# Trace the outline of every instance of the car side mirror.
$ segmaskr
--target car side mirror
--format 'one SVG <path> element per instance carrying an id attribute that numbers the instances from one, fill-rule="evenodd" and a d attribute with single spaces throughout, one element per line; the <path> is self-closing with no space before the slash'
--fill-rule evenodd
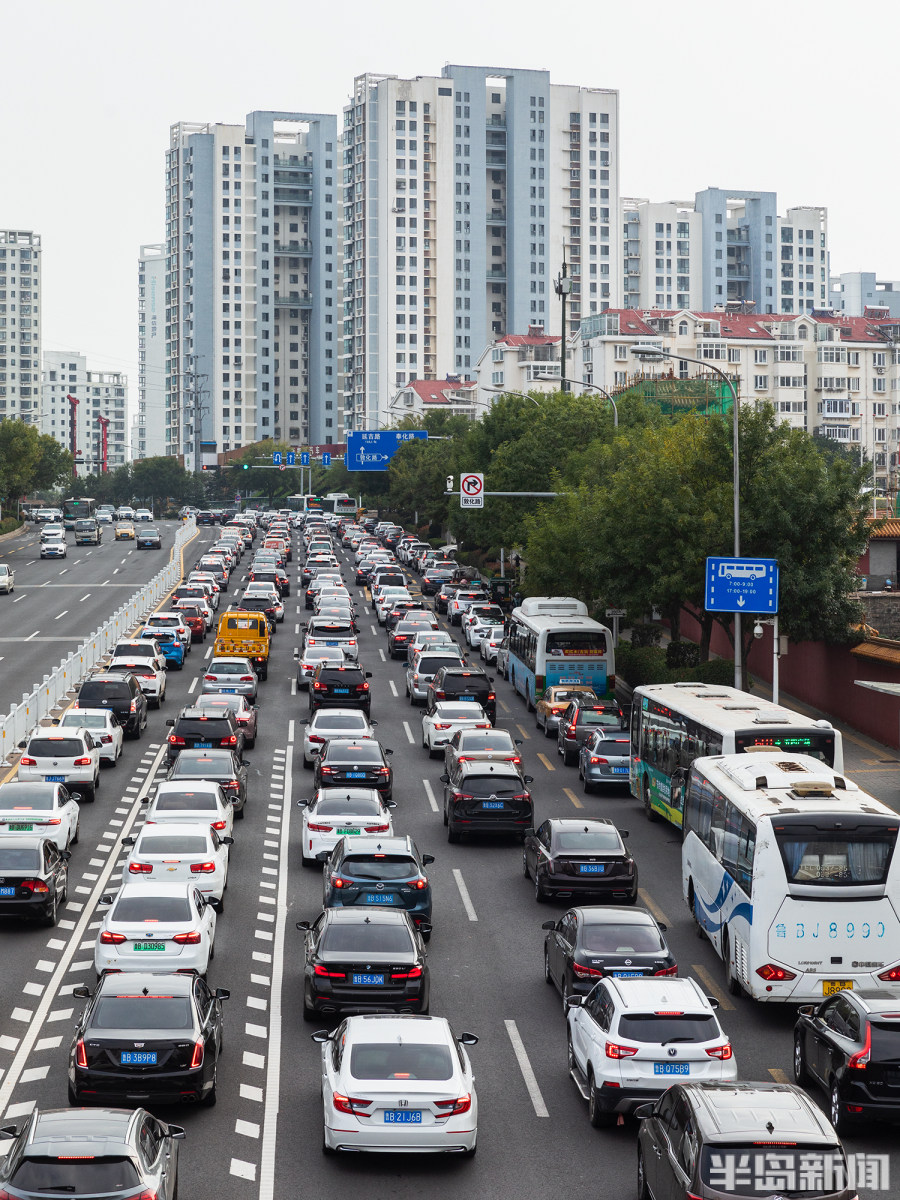
<path id="1" fill-rule="evenodd" d="M 72 995 L 81 999 L 90 999 L 91 995 L 90 989 L 86 985 L 82 985 L 73 989 Z"/>
<path id="2" fill-rule="evenodd" d="M 106 906 L 113 904 L 114 899 L 113 895 L 110 893 L 105 893 L 101 895 L 99 903 Z"/>
<path id="3" fill-rule="evenodd" d="M 519 746 L 521 746 L 523 743 L 522 739 L 514 739 L 514 745 Z"/>
<path id="4" fill-rule="evenodd" d="M 248 759 L 244 758 L 242 761 L 242 765 L 246 767 L 252 766 L 251 765 L 251 761 Z"/>
<path id="5" fill-rule="evenodd" d="M 222 901 L 214 897 L 209 897 L 206 901 L 207 905 L 213 909 L 213 911 L 218 912 L 222 911 Z"/>
<path id="6" fill-rule="evenodd" d="M 331 851 L 320 851 L 316 856 L 316 861 L 323 863 L 328 862 L 331 856 Z"/>
<path id="7" fill-rule="evenodd" d="M 60 856 L 63 860 L 68 861 L 72 858 L 71 853 L 67 850 L 60 850 Z"/>
<path id="8" fill-rule="evenodd" d="M 555 930 L 556 926 L 556 922 L 552 920 L 548 920 L 541 924 L 541 929 L 550 931 Z"/>
<path id="9" fill-rule="evenodd" d="M 623 829 L 619 831 L 620 835 L 623 839 L 627 839 L 630 835 L 630 831 Z"/>
<path id="10" fill-rule="evenodd" d="M 322 1044 L 329 1042 L 331 1040 L 332 1036 L 331 1032 L 325 1029 L 317 1031 L 311 1035 L 311 1040 L 317 1043 Z"/>
<path id="11" fill-rule="evenodd" d="M 814 1016 L 816 1009 L 815 1005 L 808 1004 L 806 1005 L 799 1006 L 798 1010 L 798 1015 L 807 1016 Z"/>
<path id="12" fill-rule="evenodd" d="M 169 727 L 174 727 L 175 723 L 175 719 L 170 718 L 166 720 L 166 726 Z"/>
<path id="13" fill-rule="evenodd" d="M 447 784 L 450 784 L 450 779 L 449 774 L 445 773 L 439 777 L 440 782 Z"/>
<path id="14" fill-rule="evenodd" d="M 53 725 L 59 725 L 60 723 L 60 718 L 52 718 L 51 723 Z"/>
<path id="15" fill-rule="evenodd" d="M 657 920 L 657 926 L 661 931 L 666 932 L 669 927 L 664 923 Z"/>
<path id="16" fill-rule="evenodd" d="M 230 990 L 222 988 L 217 988 L 215 992 L 215 998 L 218 1000 L 226 1000 L 230 998 Z"/>
<path id="17" fill-rule="evenodd" d="M 570 995 L 567 995 L 566 1000 L 566 1008 L 582 1007 L 584 998 L 579 995 L 574 996 Z"/>
<path id="18" fill-rule="evenodd" d="M 523 832 L 524 837 L 529 837 L 534 836 L 536 830 L 532 827 L 527 827 Z"/>
<path id="19" fill-rule="evenodd" d="M 298 725 L 299 724 L 304 725 L 309 723 L 309 718 L 301 718 L 297 720 Z"/>
<path id="20" fill-rule="evenodd" d="M 19 1128 L 15 1125 L 7 1125 L 9 1126 L 0 1127 L 0 1138 L 7 1139 L 17 1137 L 19 1134 Z"/>
<path id="21" fill-rule="evenodd" d="M 461 1044 L 467 1046 L 473 1046 L 477 1044 L 479 1040 L 478 1036 L 471 1033 L 463 1032 L 457 1040 Z"/>
<path id="22" fill-rule="evenodd" d="M 526 775 L 522 778 L 526 784 L 530 784 L 534 781 L 534 777 Z"/>
<path id="23" fill-rule="evenodd" d="M 298 808 L 303 808 L 307 807 L 311 802 L 307 799 L 299 799 L 296 803 Z"/>
<path id="24" fill-rule="evenodd" d="M 373 677 L 371 672 L 366 672 L 364 677 L 368 679 Z"/>
<path id="25" fill-rule="evenodd" d="M 393 749 L 388 748 L 384 748 L 384 753 L 386 756 L 390 756 L 394 753 Z"/>
<path id="26" fill-rule="evenodd" d="M 169 1124 L 167 1127 L 167 1134 L 174 1140 L 184 1140 L 186 1137 L 186 1133 L 185 1128 Z"/>
<path id="27" fill-rule="evenodd" d="M 632 1115 L 639 1120 L 644 1120 L 653 1116 L 654 1104 L 653 1102 L 640 1105 L 634 1110 Z"/>
<path id="28" fill-rule="evenodd" d="M 369 723 L 372 728 L 377 727 L 379 721 L 375 720 L 370 720 Z"/>
<path id="29" fill-rule="evenodd" d="M 421 857 L 424 865 L 429 865 L 435 861 L 435 857 L 429 854 L 425 854 Z"/>
<path id="30" fill-rule="evenodd" d="M 125 846 L 134 846 L 136 842 L 136 838 L 133 836 L 126 836 L 121 839 L 121 844 Z"/>
<path id="31" fill-rule="evenodd" d="M 27 744 L 27 740 L 23 740 L 17 743 L 18 748 L 23 749 L 25 748 Z"/>
<path id="32" fill-rule="evenodd" d="M 234 838 L 229 836 L 221 837 L 219 840 L 221 844 L 230 846 L 234 844 Z"/>
<path id="33" fill-rule="evenodd" d="M 301 931 L 306 931 L 310 930 L 311 926 L 311 922 L 307 921 L 297 921 L 296 924 L 296 928 Z"/>
<path id="34" fill-rule="evenodd" d="M 709 995 L 706 997 L 711 1007 L 715 1010 L 719 1009 L 720 1004 L 719 1000 L 715 996 Z"/>

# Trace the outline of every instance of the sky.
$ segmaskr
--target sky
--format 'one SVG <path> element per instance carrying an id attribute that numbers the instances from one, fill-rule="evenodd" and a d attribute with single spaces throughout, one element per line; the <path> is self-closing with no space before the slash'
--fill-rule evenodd
<path id="1" fill-rule="evenodd" d="M 570 0 L 558 6 L 533 0 L 453 0 L 452 4 L 349 0 L 332 4 L 270 0 L 258 6 L 236 0 L 78 0 L 33 0 L 3 10 L 3 121 L 0 127 L 0 228 L 30 230 L 42 235 L 43 348 L 84 352 L 90 368 L 127 371 L 132 411 L 137 409 L 137 261 L 140 244 L 164 241 L 164 159 L 171 124 L 179 121 L 240 122 L 253 109 L 341 112 L 358 74 L 438 75 L 446 62 L 550 70 L 551 82 L 619 89 L 621 195 L 680 201 L 709 186 L 777 191 L 779 213 L 796 204 L 828 206 L 832 272 L 873 269 L 881 279 L 900 279 L 897 203 L 899 177 L 891 115 L 900 6 L 880 0 L 859 7 L 844 0 L 783 0 L 778 4 L 730 4 L 700 0 L 610 4 L 608 0 Z"/>

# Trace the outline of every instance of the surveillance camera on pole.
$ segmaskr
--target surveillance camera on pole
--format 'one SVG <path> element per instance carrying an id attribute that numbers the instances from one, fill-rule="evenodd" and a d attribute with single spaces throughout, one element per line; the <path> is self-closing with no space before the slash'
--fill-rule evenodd
<path id="1" fill-rule="evenodd" d="M 446 479 L 446 489 L 448 493 L 453 492 L 454 488 L 454 475 L 448 475 Z"/>

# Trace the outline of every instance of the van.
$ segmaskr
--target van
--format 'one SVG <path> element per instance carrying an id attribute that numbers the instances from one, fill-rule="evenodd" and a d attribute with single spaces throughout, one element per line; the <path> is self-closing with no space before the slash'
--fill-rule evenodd
<path id="1" fill-rule="evenodd" d="M 638 1194 L 641 1199 L 691 1195 L 698 1200 L 728 1200 L 740 1196 L 782 1194 L 788 1196 L 814 1192 L 817 1200 L 854 1200 L 857 1190 L 849 1185 L 847 1162 L 840 1140 L 824 1114 L 806 1094 L 794 1085 L 771 1082 L 674 1083 L 657 1101 L 637 1107 L 634 1115 L 641 1121 L 638 1142 Z"/>
<path id="2" fill-rule="evenodd" d="M 76 519 L 74 523 L 74 532 L 75 544 L 91 544 L 100 545 L 102 538 L 102 529 L 96 517 Z"/>
<path id="3" fill-rule="evenodd" d="M 213 656 L 245 658 L 251 662 L 259 678 L 263 680 L 267 678 L 270 643 L 269 625 L 266 614 L 240 609 L 230 609 L 219 618 Z"/>

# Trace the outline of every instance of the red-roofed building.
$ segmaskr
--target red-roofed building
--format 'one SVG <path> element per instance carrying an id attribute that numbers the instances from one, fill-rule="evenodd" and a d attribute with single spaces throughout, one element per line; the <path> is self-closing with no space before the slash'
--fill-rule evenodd
<path id="1" fill-rule="evenodd" d="M 399 390 L 392 399 L 388 415 L 393 421 L 409 414 L 423 416 L 430 411 L 444 411 L 471 417 L 478 415 L 476 404 L 476 382 L 461 380 L 457 377 L 440 380 L 413 380 Z"/>
<path id="2" fill-rule="evenodd" d="M 543 325 L 531 325 L 526 334 L 511 334 L 498 338 L 488 345 L 476 362 L 474 372 L 478 385 L 478 399 L 487 405 L 497 398 L 496 388 L 525 393 L 532 391 L 549 392 L 557 390 L 561 380 L 560 336 L 545 334 Z M 570 344 L 569 357 L 571 362 L 572 351 Z"/>

